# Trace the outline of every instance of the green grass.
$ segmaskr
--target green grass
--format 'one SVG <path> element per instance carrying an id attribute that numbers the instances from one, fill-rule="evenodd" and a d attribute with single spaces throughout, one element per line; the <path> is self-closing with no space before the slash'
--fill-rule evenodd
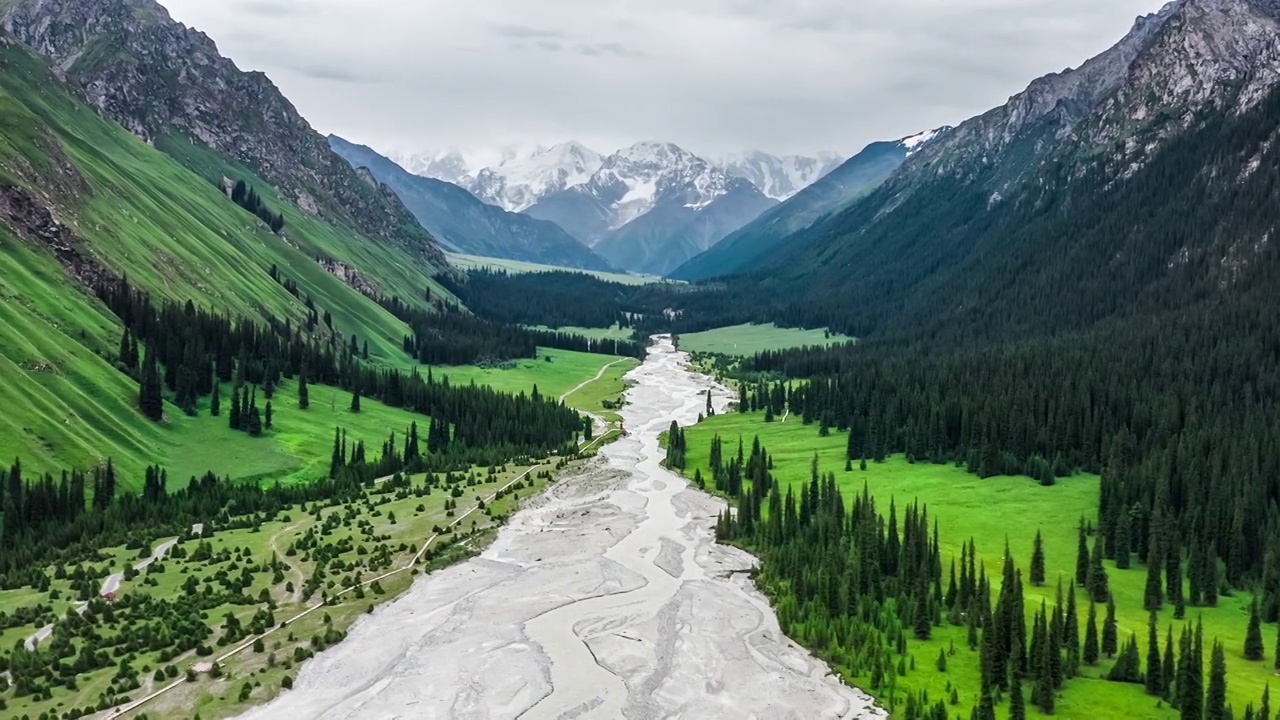
<path id="1" fill-rule="evenodd" d="M 454 265 L 465 269 L 478 268 L 500 270 L 512 273 L 558 272 L 576 272 L 590 275 L 606 281 L 630 285 L 640 285 L 667 282 L 671 282 L 655 276 L 625 274 L 567 268 L 538 264 L 515 260 L 451 253 L 447 255 Z"/>
<path id="2" fill-rule="evenodd" d="M 693 353 L 709 353 L 739 356 L 749 356 L 764 351 L 809 346 L 822 346 L 850 341 L 847 337 L 821 330 L 804 330 L 778 327 L 773 324 L 760 325 L 748 324 L 721 328 L 702 332 L 679 335 L 679 349 Z"/>
<path id="3" fill-rule="evenodd" d="M 613 422 L 617 422 L 622 419 L 616 411 L 605 407 L 606 401 L 616 406 L 621 402 L 623 393 L 626 387 L 624 376 L 640 364 L 638 360 L 631 358 L 618 358 L 613 364 L 606 367 L 602 375 L 597 379 L 568 394 L 564 401 L 571 407 L 593 413 Z"/>
<path id="4" fill-rule="evenodd" d="M 763 423 L 763 415 L 731 413 L 714 417 L 688 430 L 688 475 L 699 469 L 707 476 L 710 440 L 717 432 L 726 442 L 726 453 L 734 452 L 740 435 L 749 451 L 752 438 L 758 436 L 775 461 L 774 476 L 784 485 L 808 481 L 811 460 L 816 452 L 823 472 L 833 471 L 848 502 L 867 485 L 877 502 L 878 511 L 887 515 L 890 499 L 896 502 L 900 522 L 905 504 L 918 500 L 939 523 L 945 587 L 950 559 L 959 557 L 960 545 L 973 537 L 988 575 L 998 588 L 1006 540 L 1020 569 L 1027 573 L 1035 532 L 1043 532 L 1047 587 L 1024 587 L 1028 621 L 1042 600 L 1053 606 L 1059 576 L 1066 585 L 1074 575 L 1078 519 L 1096 522 L 1099 479 L 1087 473 L 1064 479 L 1048 488 L 1022 476 L 981 479 L 951 465 L 912 464 L 897 456 L 881 464 L 869 463 L 867 471 L 844 472 L 845 436 L 839 433 L 819 438 L 817 426 L 805 426 L 794 417 L 785 422 Z M 1221 598 L 1216 608 L 1187 608 L 1187 621 L 1204 620 L 1207 671 L 1209 647 L 1215 637 L 1225 644 L 1228 668 L 1228 699 L 1239 718 L 1247 703 L 1257 704 L 1267 684 L 1276 678 L 1271 671 L 1277 626 L 1264 627 L 1268 655 L 1264 662 L 1248 662 L 1242 657 L 1250 594 Z M 964 703 L 977 701 L 978 656 L 967 649 L 965 628 L 936 628 L 932 641 L 910 643 L 917 669 L 899 682 L 900 689 L 927 689 L 931 698 L 944 698 L 948 680 L 961 686 Z M 1155 699 L 1144 694 L 1141 686 L 1100 681 L 1112 663 L 1105 661 L 1095 668 L 1084 668 L 1084 677 L 1068 681 L 1057 705 L 1057 718 L 1175 718 L 1176 711 L 1155 708 Z M 1131 569 L 1120 570 L 1107 561 L 1110 585 L 1116 602 L 1120 642 L 1136 633 L 1145 667 L 1147 615 L 1143 607 L 1146 570 L 1135 558 Z M 945 674 L 937 672 L 934 663 L 940 650 L 953 642 L 958 649 Z M 1168 604 L 1158 617 L 1162 650 L 1165 630 L 1172 622 L 1176 640 L 1183 623 L 1175 620 Z M 1079 593 L 1081 634 L 1087 613 L 1087 599 Z M 1006 717 L 1007 705 L 1000 708 L 1000 717 Z M 1106 612 L 1099 606 L 1099 623 Z"/>
<path id="5" fill-rule="evenodd" d="M 537 359 L 524 359 L 516 361 L 510 367 L 494 368 L 483 368 L 475 366 L 436 366 L 432 370 L 437 378 L 444 376 L 454 385 L 465 385 L 473 382 L 500 391 L 514 393 L 531 393 L 535 385 L 541 395 L 559 398 L 581 383 L 594 377 L 601 367 L 614 361 L 617 357 L 540 347 Z M 588 410 L 593 408 L 576 406 L 571 403 L 572 407 Z"/>

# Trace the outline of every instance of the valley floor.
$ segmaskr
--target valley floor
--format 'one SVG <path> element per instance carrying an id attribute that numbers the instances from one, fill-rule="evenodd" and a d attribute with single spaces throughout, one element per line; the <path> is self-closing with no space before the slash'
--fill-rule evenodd
<path id="1" fill-rule="evenodd" d="M 747 578 L 755 559 L 736 549 L 716 544 L 710 530 L 721 503 L 693 490 L 659 465 L 658 435 L 673 418 L 690 423 L 704 407 L 707 382 L 687 373 L 669 346 L 628 377 L 636 382 L 622 415 L 630 434 L 602 450 L 603 458 L 566 477 L 512 519 L 482 556 L 417 582 L 408 594 L 354 625 L 350 639 L 305 666 L 293 690 L 244 717 L 377 718 L 407 711 L 421 717 L 698 717 L 880 717 L 863 694 L 838 682 L 823 665 L 783 636 L 769 607 Z M 717 388 L 714 403 L 723 408 L 731 395 Z"/>

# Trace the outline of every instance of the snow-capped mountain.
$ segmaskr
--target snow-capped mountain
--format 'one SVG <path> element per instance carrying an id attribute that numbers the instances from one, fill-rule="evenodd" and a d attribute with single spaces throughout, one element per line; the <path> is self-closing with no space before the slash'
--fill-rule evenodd
<path id="1" fill-rule="evenodd" d="M 714 161 L 730 175 L 748 180 L 767 196 L 780 201 L 786 200 L 815 182 L 840 165 L 845 158 L 833 153 L 821 153 L 814 156 L 789 155 L 779 156 L 757 151 L 748 151 L 716 157 Z"/>
<path id="2" fill-rule="evenodd" d="M 460 183 L 481 199 L 512 212 L 524 211 L 549 194 L 587 183 L 601 166 L 603 159 L 598 153 L 576 142 L 571 141 L 546 148 L 539 148 L 535 152 L 510 156 L 493 166 L 480 169 Z"/>
<path id="3" fill-rule="evenodd" d="M 542 147 L 506 146 L 497 148 L 479 149 L 466 149 L 455 147 L 439 150 L 419 152 L 394 150 L 383 153 L 385 157 L 412 174 L 458 184 L 470 190 L 470 186 L 485 168 L 495 167 L 522 157 L 530 156 L 542 151 Z"/>
<path id="4" fill-rule="evenodd" d="M 756 151 L 713 161 L 668 142 L 642 141 L 605 156 L 575 141 L 519 153 L 508 152 L 496 163 L 477 169 L 478 154 L 455 150 L 419 156 L 399 156 L 403 166 L 412 172 L 459 184 L 487 203 L 554 223 L 590 247 L 599 244 L 604 258 L 628 270 L 659 272 L 670 270 L 755 218 L 761 212 L 816 181 L 840 163 L 834 155 L 779 157 Z M 714 212 L 702 218 L 696 217 L 714 206 Z M 643 219 L 641 226 L 628 227 Z"/>

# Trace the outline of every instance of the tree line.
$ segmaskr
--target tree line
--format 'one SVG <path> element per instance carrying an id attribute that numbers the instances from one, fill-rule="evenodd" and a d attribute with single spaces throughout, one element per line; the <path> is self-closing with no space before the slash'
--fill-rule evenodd
<path id="1" fill-rule="evenodd" d="M 898 679 L 915 670 L 910 643 L 932 639 L 935 628 L 948 624 L 966 628 L 968 649 L 979 653 L 978 702 L 969 710 L 973 719 L 996 720 L 996 707 L 1007 703 L 1011 720 L 1024 720 L 1029 704 L 1052 714 L 1058 693 L 1086 666 L 1096 665 L 1102 658 L 1117 659 L 1106 680 L 1143 685 L 1147 693 L 1177 708 L 1185 720 L 1230 718 L 1223 645 L 1213 641 L 1206 685 L 1202 626 L 1185 623 L 1176 644 L 1172 625 L 1161 631 L 1152 612 L 1145 644 L 1145 662 L 1138 637 L 1119 638 L 1114 600 L 1108 593 L 1098 553 L 1086 551 L 1086 584 L 1058 585 L 1056 603 L 1028 609 L 1023 594 L 1023 575 L 1006 546 L 1000 580 L 988 577 L 975 543 L 969 539 L 944 575 L 937 521 L 931 520 L 926 507 L 912 503 L 900 513 L 892 499 L 885 517 L 866 486 L 854 498 L 845 498 L 833 473 L 821 473 L 815 455 L 808 482 L 782 489 L 772 475 L 773 459 L 756 437 L 747 453 L 740 438 L 735 452 L 717 436 L 712 441 L 708 471 L 716 491 L 730 498 L 732 507 L 721 512 L 716 527 L 717 539 L 743 546 L 762 559 L 757 583 L 773 600 L 783 631 L 834 664 L 868 680 L 872 689 L 887 695 L 890 711 L 923 720 L 944 720 L 961 700 L 954 681 L 949 698 L 930 698 L 924 693 L 907 693 L 905 708 L 899 708 Z M 1038 541 L 1030 563 L 1032 584 L 1044 585 L 1043 548 Z M 1257 710 L 1249 704 L 1244 717 L 1270 718 L 1269 691 Z M 1262 657 L 1261 635 L 1251 631 L 1244 652 Z M 935 667 L 944 673 L 957 649 L 940 648 Z"/>
<path id="2" fill-rule="evenodd" d="M 282 213 L 278 213 L 271 210 L 252 186 L 248 185 L 244 180 L 240 179 L 234 183 L 230 193 L 231 200 L 260 219 L 277 235 L 284 229 L 285 221 Z"/>
<path id="3" fill-rule="evenodd" d="M 447 380 L 437 381 L 430 371 L 425 375 L 365 365 L 353 337 L 350 344 L 340 342 L 335 333 L 318 339 L 286 320 L 269 317 L 266 326 L 197 308 L 193 303 L 167 303 L 156 309 L 147 293 L 131 286 L 126 277 L 99 287 L 99 295 L 125 326 L 120 367 L 140 377 L 140 407 L 148 416 L 158 420 L 164 411 L 162 391 L 169 390 L 174 403 L 189 413 L 196 412 L 196 398 L 212 394 L 216 383 L 234 383 L 234 387 L 259 386 L 302 375 L 308 382 L 319 382 L 440 420 L 453 427 L 453 441 L 469 448 L 494 448 L 511 455 L 544 453 L 570 448 L 583 423 L 578 414 L 552 398 L 504 394 L 486 387 L 450 385 Z"/>

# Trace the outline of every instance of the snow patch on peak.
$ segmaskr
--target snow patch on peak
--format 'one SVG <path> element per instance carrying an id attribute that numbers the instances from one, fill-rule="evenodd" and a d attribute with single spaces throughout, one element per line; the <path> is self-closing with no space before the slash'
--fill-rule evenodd
<path id="1" fill-rule="evenodd" d="M 904 138 L 899 141 L 899 145 L 908 151 L 908 157 L 919 151 L 923 146 L 931 142 L 951 129 L 948 125 L 940 128 L 925 131 L 915 135 Z"/>

